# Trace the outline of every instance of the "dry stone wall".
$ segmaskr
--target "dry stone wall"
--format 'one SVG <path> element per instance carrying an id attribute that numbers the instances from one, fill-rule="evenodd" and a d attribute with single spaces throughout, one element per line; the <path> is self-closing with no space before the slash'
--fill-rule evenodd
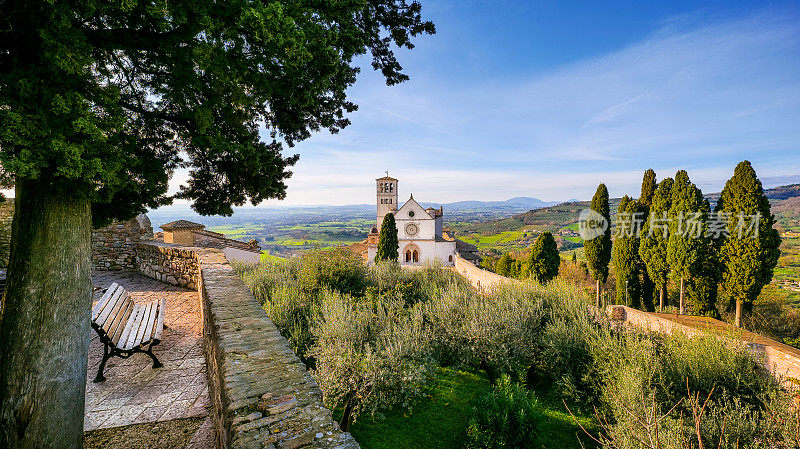
<path id="1" fill-rule="evenodd" d="M 138 242 L 135 248 L 136 262 L 136 269 L 144 275 L 160 281 L 194 290 L 197 289 L 199 277 L 197 253 L 205 248 L 185 247 L 172 244 L 154 241 Z"/>
<path id="2" fill-rule="evenodd" d="M 4 201 L 0 201 L 0 267 L 7 267 L 10 247 L 11 233 L 11 225 L 13 220 L 14 208 L 14 199 L 5 199 Z"/>
<path id="3" fill-rule="evenodd" d="M 94 268 L 98 270 L 118 270 L 129 269 L 134 270 L 138 268 L 137 263 L 136 245 L 139 241 L 152 239 L 153 233 L 152 227 L 146 215 L 142 214 L 135 218 L 124 222 L 114 221 L 110 226 L 94 230 L 92 234 L 92 255 Z"/>

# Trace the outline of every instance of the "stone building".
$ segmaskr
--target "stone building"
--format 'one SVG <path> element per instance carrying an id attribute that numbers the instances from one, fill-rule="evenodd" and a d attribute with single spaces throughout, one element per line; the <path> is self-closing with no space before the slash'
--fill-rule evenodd
<path id="1" fill-rule="evenodd" d="M 399 261 L 401 265 L 411 266 L 429 263 L 436 261 L 445 266 L 453 266 L 456 253 L 456 242 L 452 235 L 443 230 L 443 208 L 424 208 L 411 196 L 403 205 L 398 204 L 398 180 L 388 176 L 376 179 L 377 213 L 377 222 L 368 235 L 366 242 L 367 250 L 367 261 L 371 263 L 377 251 L 378 237 L 382 222 L 386 214 L 390 213 L 394 215 L 398 230 L 399 252 Z"/>
<path id="2" fill-rule="evenodd" d="M 222 234 L 207 230 L 204 225 L 180 219 L 160 226 L 164 234 L 156 237 L 166 243 L 171 243 L 186 246 L 208 247 L 222 249 L 229 261 L 235 261 L 260 262 L 261 249 L 257 241 L 253 239 L 248 242 L 244 242 L 227 238 Z"/>

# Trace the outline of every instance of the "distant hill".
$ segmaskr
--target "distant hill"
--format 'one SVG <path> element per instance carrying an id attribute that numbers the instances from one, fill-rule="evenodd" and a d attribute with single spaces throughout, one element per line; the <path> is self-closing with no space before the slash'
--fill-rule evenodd
<path id="1" fill-rule="evenodd" d="M 547 202 L 536 198 L 526 197 L 517 197 L 503 201 L 464 201 L 449 203 L 420 203 L 425 207 L 435 207 L 442 206 L 446 211 L 462 213 L 465 212 L 487 212 L 491 211 L 513 213 L 517 213 L 533 209 L 556 205 L 559 203 L 555 201 Z"/>

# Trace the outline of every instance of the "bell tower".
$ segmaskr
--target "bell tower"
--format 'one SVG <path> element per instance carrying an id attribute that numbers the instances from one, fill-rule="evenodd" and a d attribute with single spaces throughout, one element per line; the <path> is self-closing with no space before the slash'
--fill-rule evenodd
<path id="1" fill-rule="evenodd" d="M 377 228 L 380 229 L 384 216 L 388 213 L 394 213 L 397 209 L 398 187 L 398 180 L 388 176 L 388 170 L 387 175 L 376 179 L 377 213 Z"/>

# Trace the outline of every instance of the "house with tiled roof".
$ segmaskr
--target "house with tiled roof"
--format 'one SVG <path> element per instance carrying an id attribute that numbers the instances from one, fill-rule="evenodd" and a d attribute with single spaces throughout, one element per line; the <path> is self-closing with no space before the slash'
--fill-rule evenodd
<path id="1" fill-rule="evenodd" d="M 227 238 L 223 234 L 210 231 L 205 229 L 205 225 L 181 219 L 159 226 L 163 231 L 161 238 L 164 242 L 186 246 L 194 246 L 218 248 L 222 250 L 229 261 L 260 262 L 261 249 L 257 240 L 253 239 L 247 242 Z"/>

